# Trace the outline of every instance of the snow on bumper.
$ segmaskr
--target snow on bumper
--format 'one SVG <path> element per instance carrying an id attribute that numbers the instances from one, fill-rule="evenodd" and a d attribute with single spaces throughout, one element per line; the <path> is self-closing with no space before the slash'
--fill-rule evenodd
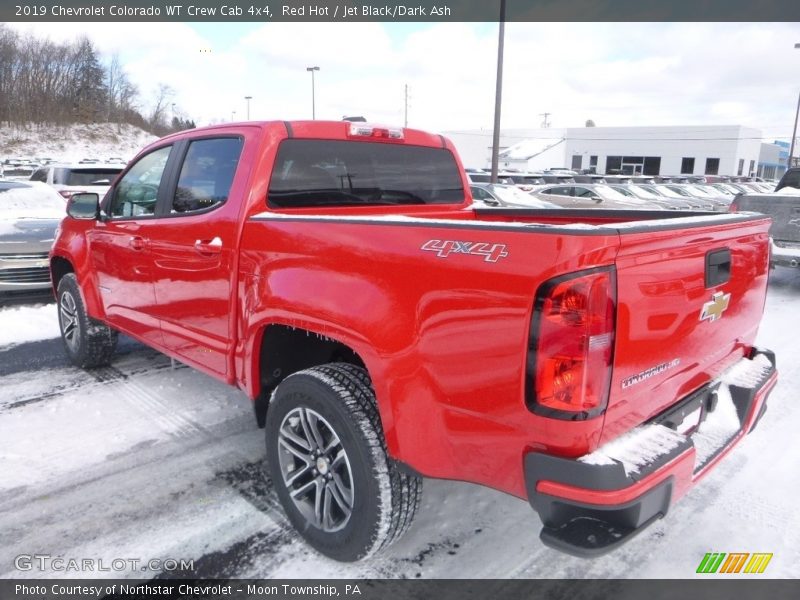
<path id="1" fill-rule="evenodd" d="M 699 480 L 747 433 L 751 431 L 766 409 L 766 398 L 777 381 L 774 353 L 754 348 L 749 356 L 741 359 L 713 382 L 692 396 L 701 396 L 707 416 L 697 429 L 685 435 L 668 426 L 669 420 L 662 417 L 640 426 L 589 454 L 574 460 L 537 453 L 527 454 L 524 463 L 526 483 L 529 501 L 545 524 L 541 534 L 543 543 L 577 556 L 596 556 L 612 550 L 656 520 L 666 515 L 669 507 Z"/>

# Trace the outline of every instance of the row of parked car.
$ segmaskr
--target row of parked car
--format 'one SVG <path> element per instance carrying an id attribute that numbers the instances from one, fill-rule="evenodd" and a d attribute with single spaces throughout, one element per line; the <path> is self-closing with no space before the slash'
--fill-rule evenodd
<path id="1" fill-rule="evenodd" d="M 66 202 L 73 194 L 80 192 L 95 192 L 103 196 L 113 180 L 126 167 L 121 157 L 103 161 L 87 158 L 75 163 L 59 163 L 47 158 L 4 159 L 0 165 L 0 299 L 49 290 L 50 278 L 48 254 L 56 228 L 65 214 Z"/>
<path id="2" fill-rule="evenodd" d="M 776 187 L 768 182 L 712 176 L 684 176 L 664 177 L 582 174 L 559 170 L 545 173 L 529 173 L 505 172 L 498 174 L 498 183 L 492 185 L 490 173 L 477 169 L 466 169 L 473 198 L 478 205 L 500 207 L 607 209 L 674 210 L 727 212 L 733 198 L 740 193 L 770 193 Z"/>

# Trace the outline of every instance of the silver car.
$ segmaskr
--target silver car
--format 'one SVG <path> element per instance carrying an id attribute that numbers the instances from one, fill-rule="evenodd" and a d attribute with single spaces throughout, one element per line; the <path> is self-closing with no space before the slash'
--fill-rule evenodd
<path id="1" fill-rule="evenodd" d="M 50 187 L 39 183 L 12 181 L 0 181 L 0 301 L 11 297 L 50 289 L 50 275 L 48 255 L 55 236 L 55 231 L 65 213 L 65 203 L 62 197 Z"/>
<path id="2" fill-rule="evenodd" d="M 562 184 L 540 187 L 531 193 L 538 198 L 552 202 L 566 208 L 593 208 L 625 210 L 635 209 L 642 210 L 663 210 L 663 206 L 638 198 L 626 196 L 606 184 Z"/>
<path id="3" fill-rule="evenodd" d="M 520 190 L 517 186 L 513 185 L 482 183 L 469 185 L 476 206 L 511 207 L 521 207 L 542 209 L 549 208 L 562 208 L 554 204 L 538 198 L 530 194 Z"/>

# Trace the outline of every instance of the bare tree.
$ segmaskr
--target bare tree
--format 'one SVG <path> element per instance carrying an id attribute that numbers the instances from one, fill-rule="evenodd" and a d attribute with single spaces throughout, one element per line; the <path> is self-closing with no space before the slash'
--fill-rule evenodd
<path id="1" fill-rule="evenodd" d="M 171 105 L 171 100 L 174 95 L 174 90 L 168 85 L 163 83 L 159 83 L 154 104 L 149 119 L 151 130 L 157 133 L 161 130 L 166 130 L 168 126 L 166 117 L 167 107 Z"/>

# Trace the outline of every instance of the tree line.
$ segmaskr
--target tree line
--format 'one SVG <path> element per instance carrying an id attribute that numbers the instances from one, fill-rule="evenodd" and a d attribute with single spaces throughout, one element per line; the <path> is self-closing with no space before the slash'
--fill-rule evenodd
<path id="1" fill-rule="evenodd" d="M 150 110 L 144 113 L 140 107 L 140 94 L 136 85 L 131 82 L 116 53 L 103 63 L 97 50 L 85 35 L 73 41 L 61 43 L 39 38 L 32 34 L 21 34 L 0 23 L 0 125 L 65 125 L 76 123 L 114 122 L 131 124 L 161 136 L 170 132 L 195 127 L 194 121 L 175 116 L 171 99 L 173 92 L 169 86 L 161 84 Z"/>

